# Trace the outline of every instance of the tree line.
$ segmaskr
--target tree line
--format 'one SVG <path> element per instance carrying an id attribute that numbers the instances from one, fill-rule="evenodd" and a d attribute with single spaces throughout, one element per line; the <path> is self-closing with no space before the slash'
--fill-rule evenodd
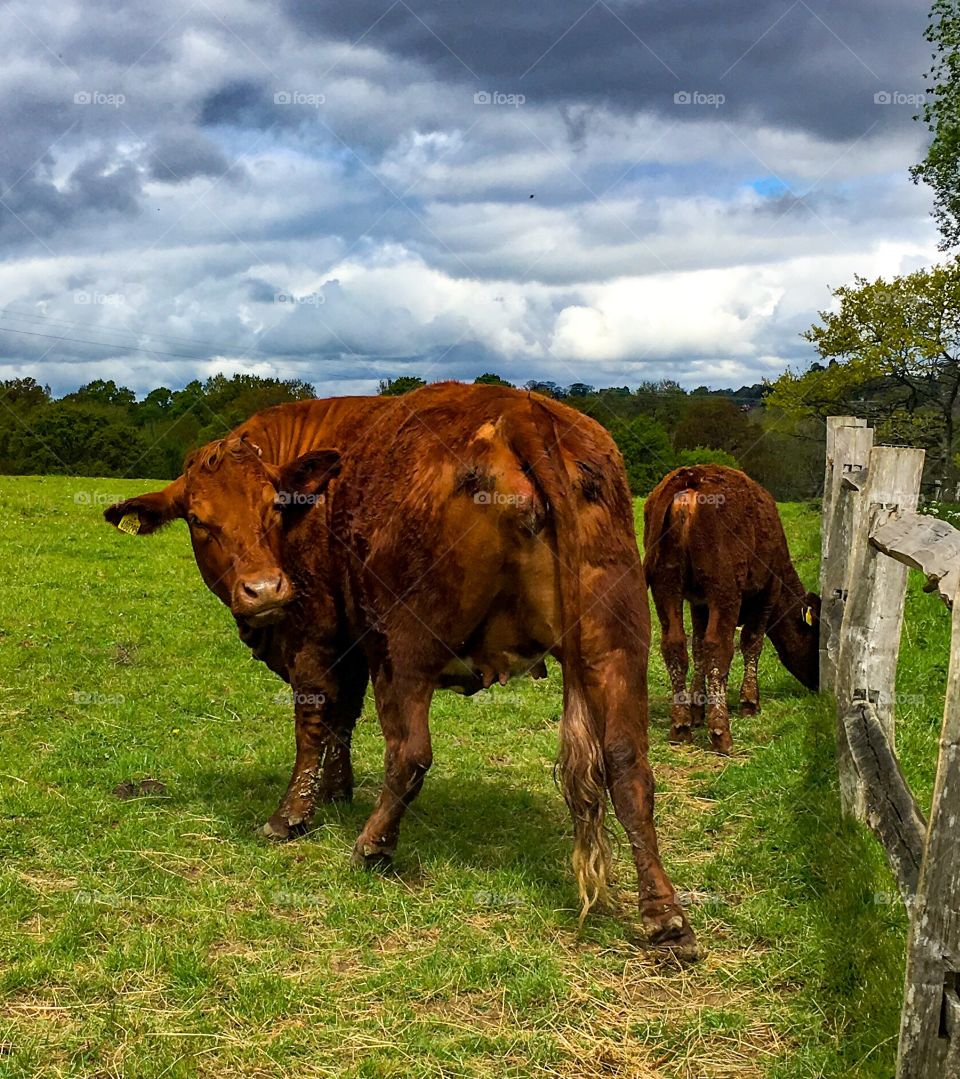
<path id="1" fill-rule="evenodd" d="M 194 448 L 223 435 L 261 408 L 316 396 L 314 387 L 306 382 L 240 374 L 193 381 L 180 390 L 158 387 L 138 400 L 133 391 L 112 381 L 95 380 L 57 399 L 32 377 L 0 381 L 0 474 L 51 474 L 168 479 L 179 475 L 184 456 Z M 816 494 L 822 471 L 822 439 L 816 421 L 790 419 L 788 425 L 765 406 L 771 387 L 763 384 L 718 391 L 703 387 L 687 392 L 674 381 L 664 380 L 635 387 L 596 388 L 583 382 L 565 386 L 549 381 L 528 382 L 525 387 L 561 400 L 594 418 L 609 430 L 623 454 L 632 490 L 644 496 L 666 472 L 680 464 L 713 461 L 743 468 L 783 499 L 805 498 Z M 415 375 L 382 381 L 379 393 L 391 395 L 406 393 L 426 383 Z M 491 372 L 477 376 L 475 383 L 511 383 Z"/>

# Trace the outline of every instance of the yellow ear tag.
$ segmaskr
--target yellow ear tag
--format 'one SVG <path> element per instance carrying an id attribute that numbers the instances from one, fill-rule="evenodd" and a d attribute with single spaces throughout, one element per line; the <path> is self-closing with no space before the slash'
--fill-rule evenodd
<path id="1" fill-rule="evenodd" d="M 133 535 L 137 535 L 140 527 L 140 519 L 138 514 L 134 512 L 123 515 L 116 527 L 121 531 Z"/>
<path id="2" fill-rule="evenodd" d="M 812 608 L 808 607 L 804 607 L 804 619 L 807 625 L 812 627 L 814 623 Z"/>

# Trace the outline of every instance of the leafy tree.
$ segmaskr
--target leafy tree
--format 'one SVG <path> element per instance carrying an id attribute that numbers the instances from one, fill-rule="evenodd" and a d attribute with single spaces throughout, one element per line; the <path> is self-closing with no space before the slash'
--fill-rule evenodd
<path id="1" fill-rule="evenodd" d="M 740 408 L 725 398 L 705 396 L 697 396 L 685 409 L 674 433 L 674 444 L 677 450 L 690 449 L 707 446 L 723 450 L 735 455 L 752 441 L 750 420 Z"/>
<path id="2" fill-rule="evenodd" d="M 645 496 L 674 465 L 674 454 L 667 431 L 660 423 L 648 416 L 638 415 L 631 420 L 612 420 L 608 428 L 623 456 L 630 489 L 633 494 Z"/>
<path id="3" fill-rule="evenodd" d="M 41 386 L 33 377 L 26 377 L 0 381 L 0 400 L 10 408 L 25 412 L 49 402 L 51 397 L 49 386 Z"/>
<path id="4" fill-rule="evenodd" d="M 733 455 L 724 450 L 699 446 L 694 448 L 680 451 L 676 459 L 676 466 L 689 466 L 701 464 L 716 464 L 739 469 L 740 465 Z"/>
<path id="5" fill-rule="evenodd" d="M 479 376 L 474 380 L 474 384 L 489 385 L 498 385 L 513 388 L 513 384 L 494 373 L 487 372 Z"/>
<path id="6" fill-rule="evenodd" d="M 892 278 L 873 281 L 857 276 L 853 284 L 833 290 L 840 307 L 836 311 L 820 313 L 820 321 L 803 334 L 829 362 L 825 370 L 782 376 L 774 385 L 766 403 L 796 418 L 855 408 L 868 413 L 869 420 L 878 417 L 902 434 L 912 429 L 922 443 L 935 436 L 939 475 L 948 485 L 956 482 L 957 471 L 953 456 L 955 441 L 955 415 L 960 394 L 960 261 L 954 261 Z M 905 424 L 907 413 L 915 419 Z"/>
<path id="7" fill-rule="evenodd" d="M 136 400 L 134 392 L 126 387 L 118 387 L 113 380 L 106 380 L 98 379 L 80 387 L 75 393 L 67 395 L 64 399 L 86 404 L 113 406 L 125 408 L 134 404 Z"/>
<path id="8" fill-rule="evenodd" d="M 401 376 L 395 379 L 380 380 L 378 394 L 384 396 L 399 396 L 427 385 L 426 381 L 418 376 Z"/>
<path id="9" fill-rule="evenodd" d="M 925 37 L 935 47 L 931 69 L 927 74 L 929 82 L 922 117 L 933 136 L 924 160 L 910 170 L 915 183 L 923 179 L 934 191 L 934 217 L 941 232 L 941 249 L 956 247 L 960 241 L 960 0 L 933 0 Z"/>
<path id="10" fill-rule="evenodd" d="M 567 389 L 567 395 L 570 397 L 582 398 L 587 397 L 594 393 L 594 387 L 584 383 L 577 382 L 570 385 Z"/>

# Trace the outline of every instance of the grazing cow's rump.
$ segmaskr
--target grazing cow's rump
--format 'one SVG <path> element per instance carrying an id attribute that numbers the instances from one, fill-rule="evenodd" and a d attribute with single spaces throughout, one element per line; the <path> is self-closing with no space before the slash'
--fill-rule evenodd
<path id="1" fill-rule="evenodd" d="M 744 659 L 744 678 L 740 693 L 741 712 L 749 715 L 759 711 L 758 664 L 764 636 L 769 636 L 782 662 L 808 689 L 818 688 L 820 597 L 805 590 L 792 564 L 776 504 L 767 491 L 740 471 L 720 466 L 704 465 L 677 469 L 666 476 L 648 497 L 644 509 L 644 566 L 662 628 L 662 653 L 673 686 L 671 741 L 690 741 L 692 726 L 702 724 L 705 710 L 713 748 L 726 754 L 732 746 L 726 700 L 726 690 L 736 627 L 741 624 L 741 648 Z M 683 600 L 690 602 L 693 627 L 694 676 L 691 693 L 685 685 L 688 665 Z"/>
<path id="2" fill-rule="evenodd" d="M 651 940 L 688 953 L 695 940 L 660 863 L 653 821 L 653 777 L 647 761 L 646 687 L 649 617 L 626 480 L 616 447 L 601 427 L 581 414 L 539 396 L 502 388 L 438 384 L 401 398 L 354 405 L 339 426 L 304 421 L 309 444 L 275 433 L 286 420 L 285 405 L 253 418 L 242 434 L 205 447 L 167 491 L 128 501 L 106 511 L 114 524 L 152 499 L 153 514 L 187 517 L 199 566 L 209 586 L 231 607 L 246 640 L 295 690 L 297 756 L 289 788 L 264 831 L 282 839 L 302 832 L 318 801 L 351 795 L 350 739 L 369 676 L 386 742 L 385 787 L 354 848 L 357 863 L 377 865 L 392 858 L 404 810 L 418 794 L 432 759 L 428 714 L 432 693 L 443 686 L 471 693 L 520 673 L 541 673 L 546 654 L 558 659 L 564 671 L 564 705 L 560 728 L 561 783 L 575 823 L 574 865 L 585 910 L 606 891 L 610 853 L 602 825 L 607 791 L 631 841 L 639 881 L 641 912 Z"/>

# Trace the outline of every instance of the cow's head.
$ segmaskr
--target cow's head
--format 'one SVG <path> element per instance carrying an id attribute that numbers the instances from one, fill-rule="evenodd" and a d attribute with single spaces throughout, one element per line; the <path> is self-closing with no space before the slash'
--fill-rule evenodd
<path id="1" fill-rule="evenodd" d="M 768 634 L 784 666 L 807 688 L 815 691 L 819 689 L 819 662 L 820 658 L 819 637 L 821 602 L 820 596 L 812 592 L 808 592 L 804 595 L 791 596 L 768 629 Z"/>
<path id="2" fill-rule="evenodd" d="M 281 563 L 284 518 L 302 511 L 318 500 L 332 477 L 339 471 L 339 453 L 334 450 L 315 450 L 282 467 L 265 461 L 259 448 L 246 438 L 229 437 L 209 444 L 189 456 L 182 475 L 161 491 L 140 495 L 108 507 L 103 516 L 120 530 L 139 535 L 148 535 L 177 517 L 187 520 L 197 564 L 205 583 L 230 609 L 242 628 L 265 626 L 280 620 L 285 606 L 294 598 L 294 588 Z"/>

